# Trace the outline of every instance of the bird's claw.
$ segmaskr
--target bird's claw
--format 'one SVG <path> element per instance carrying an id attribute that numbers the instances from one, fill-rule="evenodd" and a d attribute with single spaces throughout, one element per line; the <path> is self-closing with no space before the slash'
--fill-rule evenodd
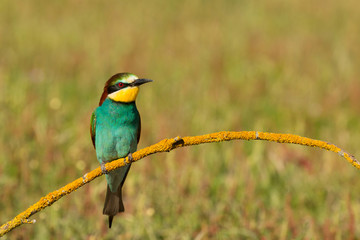
<path id="1" fill-rule="evenodd" d="M 100 164 L 101 166 L 101 170 L 103 174 L 107 174 L 108 172 L 106 169 L 105 164 L 107 163 L 104 162 Z"/>
<path id="2" fill-rule="evenodd" d="M 131 164 L 133 162 L 133 158 L 132 153 L 129 153 L 127 156 L 128 159 Z M 124 158 L 124 163 L 126 166 L 127 163 L 126 158 Z"/>

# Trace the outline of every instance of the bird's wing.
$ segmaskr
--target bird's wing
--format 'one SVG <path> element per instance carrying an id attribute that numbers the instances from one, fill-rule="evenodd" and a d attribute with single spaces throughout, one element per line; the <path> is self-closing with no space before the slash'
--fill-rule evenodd
<path id="1" fill-rule="evenodd" d="M 137 143 L 139 143 L 141 132 L 141 118 L 139 115 L 139 126 L 137 134 Z"/>
<path id="2" fill-rule="evenodd" d="M 96 119 L 95 110 L 92 114 L 91 118 L 90 127 L 90 132 L 92 140 L 92 142 L 95 148 L 95 141 L 96 125 Z"/>

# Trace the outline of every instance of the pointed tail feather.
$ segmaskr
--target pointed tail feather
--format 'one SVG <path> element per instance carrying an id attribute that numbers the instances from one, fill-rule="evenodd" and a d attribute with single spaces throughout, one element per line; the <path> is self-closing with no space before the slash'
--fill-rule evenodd
<path id="1" fill-rule="evenodd" d="M 109 224 L 109 228 L 111 228 L 113 219 L 114 216 L 108 216 Z"/>
<path id="2" fill-rule="evenodd" d="M 117 188 L 119 189 L 115 192 L 111 192 L 111 191 L 108 185 L 107 187 L 107 191 L 104 205 L 103 212 L 104 215 L 108 215 L 109 217 L 109 228 L 111 228 L 113 217 L 119 212 L 124 212 L 124 206 L 122 200 L 122 193 L 121 188 L 122 190 L 122 185 L 121 185 Z"/>

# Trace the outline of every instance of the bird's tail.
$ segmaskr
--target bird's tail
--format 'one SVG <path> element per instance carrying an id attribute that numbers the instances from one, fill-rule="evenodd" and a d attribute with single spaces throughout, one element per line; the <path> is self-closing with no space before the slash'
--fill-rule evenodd
<path id="1" fill-rule="evenodd" d="M 109 228 L 111 228 L 113 217 L 119 212 L 124 212 L 124 207 L 122 199 L 122 185 L 121 183 L 116 192 L 111 192 L 111 191 L 108 184 L 107 187 L 107 191 L 104 205 L 103 212 L 104 215 L 108 215 L 109 217 Z"/>

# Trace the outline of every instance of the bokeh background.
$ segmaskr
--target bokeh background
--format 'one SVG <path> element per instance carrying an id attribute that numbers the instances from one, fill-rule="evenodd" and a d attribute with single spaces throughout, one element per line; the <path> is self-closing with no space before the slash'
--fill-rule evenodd
<path id="1" fill-rule="evenodd" d="M 117 72 L 130 72 L 156 81 L 141 88 L 137 103 L 142 119 L 141 148 L 170 137 L 204 134 L 224 130 L 252 130 L 296 134 L 335 143 L 359 158 L 360 126 L 360 4 L 357 0 L 301 1 L 275 0 L 248 1 L 244 0 L 126 1 L 90 1 L 78 0 L 56 1 L 19 1 L 2 0 L 0 6 L 0 219 L 4 223 L 50 192 L 57 189 L 98 166 L 89 133 L 89 123 L 92 110 L 96 107 L 106 80 Z M 32 217 L 38 223 L 22 226 L 6 235 L 5 239 L 360 239 L 360 203 L 360 172 L 336 154 L 312 148 L 257 141 L 237 141 L 178 149 L 172 152 L 150 156 L 133 165 L 123 190 L 126 212 L 116 217 L 111 230 L 107 230 L 107 218 L 101 214 L 106 188 L 105 178 L 101 177 Z"/>

